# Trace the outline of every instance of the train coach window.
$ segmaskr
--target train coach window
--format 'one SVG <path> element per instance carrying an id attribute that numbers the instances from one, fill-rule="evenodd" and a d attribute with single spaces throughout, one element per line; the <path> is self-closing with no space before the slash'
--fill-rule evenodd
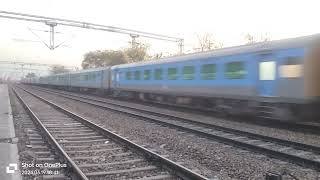
<path id="1" fill-rule="evenodd" d="M 134 74 L 134 79 L 136 80 L 140 80 L 140 71 L 135 71 Z"/>
<path id="2" fill-rule="evenodd" d="M 81 75 L 80 78 L 81 81 L 87 81 L 89 79 L 88 74 L 83 74 L 85 75 Z"/>
<path id="3" fill-rule="evenodd" d="M 131 72 L 126 72 L 126 78 L 127 80 L 131 80 L 132 78 Z"/>
<path id="4" fill-rule="evenodd" d="M 155 69 L 154 74 L 155 80 L 162 80 L 162 69 Z"/>
<path id="5" fill-rule="evenodd" d="M 89 76 L 89 80 L 95 80 L 96 78 L 96 74 L 94 73 L 90 73 Z"/>
<path id="6" fill-rule="evenodd" d="M 151 76 L 150 70 L 144 70 L 144 80 L 149 80 Z"/>
<path id="7" fill-rule="evenodd" d="M 260 62 L 259 65 L 259 80 L 275 80 L 276 74 L 276 62 L 274 61 L 267 61 L 263 62 Z"/>
<path id="8" fill-rule="evenodd" d="M 171 80 L 176 80 L 177 78 L 177 68 L 168 68 L 168 79 Z"/>
<path id="9" fill-rule="evenodd" d="M 182 71 L 183 75 L 183 79 L 188 80 L 192 80 L 194 79 L 195 71 L 195 67 L 193 66 L 184 66 Z"/>
<path id="10" fill-rule="evenodd" d="M 243 62 L 230 62 L 225 65 L 225 76 L 229 79 L 241 79 L 245 78 L 245 77 L 247 73 L 246 69 L 245 68 L 245 63 Z"/>
<path id="11" fill-rule="evenodd" d="M 87 74 L 85 75 L 84 76 L 84 80 L 87 80 L 85 81 L 89 80 L 89 75 Z"/>
<path id="12" fill-rule="evenodd" d="M 214 64 L 204 64 L 206 65 L 202 65 L 201 70 L 201 79 L 208 80 L 217 78 L 216 77 L 216 65 Z"/>
<path id="13" fill-rule="evenodd" d="M 302 76 L 303 74 L 303 70 L 302 61 L 296 58 L 288 58 L 284 63 L 284 64 L 279 67 L 279 71 L 280 77 L 285 78 L 297 78 Z"/>

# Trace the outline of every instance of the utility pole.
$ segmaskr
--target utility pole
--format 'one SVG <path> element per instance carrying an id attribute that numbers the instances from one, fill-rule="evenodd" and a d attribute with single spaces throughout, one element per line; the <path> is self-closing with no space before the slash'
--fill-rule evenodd
<path id="1" fill-rule="evenodd" d="M 131 39 L 132 37 L 131 46 L 132 50 L 133 49 L 137 47 L 138 43 L 136 42 L 136 38 L 137 38 L 140 36 L 135 34 L 130 34 Z"/>
<path id="2" fill-rule="evenodd" d="M 183 54 L 184 50 L 184 39 L 180 39 L 178 43 L 179 53 L 181 56 Z"/>
<path id="3" fill-rule="evenodd" d="M 23 79 L 24 77 L 24 64 L 20 64 L 21 68 L 22 76 Z"/>
<path id="4" fill-rule="evenodd" d="M 50 41 L 49 48 L 50 50 L 54 50 L 55 49 L 54 42 L 54 27 L 58 25 L 56 24 L 58 23 L 47 21 L 44 23 L 49 26 L 50 26 L 50 38 L 49 43 Z"/>

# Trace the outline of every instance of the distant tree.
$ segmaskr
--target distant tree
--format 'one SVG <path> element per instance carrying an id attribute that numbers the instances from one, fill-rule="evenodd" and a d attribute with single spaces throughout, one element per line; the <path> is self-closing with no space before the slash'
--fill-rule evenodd
<path id="1" fill-rule="evenodd" d="M 251 44 L 259 42 L 263 42 L 270 41 L 271 39 L 269 35 L 267 34 L 262 35 L 258 36 L 254 36 L 254 35 L 247 33 L 249 34 L 246 34 L 244 38 L 246 42 L 246 44 Z"/>
<path id="2" fill-rule="evenodd" d="M 126 56 L 123 51 L 106 50 L 102 51 L 99 50 L 95 51 L 89 52 L 84 55 L 84 59 L 82 62 L 82 68 L 84 69 L 102 67 L 109 66 L 126 63 L 127 62 L 126 57 Z"/>
<path id="3" fill-rule="evenodd" d="M 29 73 L 24 77 L 28 78 L 32 78 L 36 77 L 36 74 L 34 73 Z"/>
<path id="4" fill-rule="evenodd" d="M 205 33 L 202 35 L 197 35 L 198 42 L 196 48 L 195 46 L 194 50 L 200 52 L 211 50 L 214 49 L 218 49 L 223 47 L 223 44 L 220 42 L 216 41 L 211 33 Z"/>
<path id="5" fill-rule="evenodd" d="M 84 55 L 84 59 L 82 62 L 82 68 L 84 69 L 101 67 L 110 66 L 127 63 L 135 62 L 150 59 L 150 57 L 147 52 L 149 46 L 145 44 L 141 43 L 137 43 L 135 42 L 133 47 L 122 49 L 124 50 L 106 50 L 100 51 L 102 50 L 93 51 L 89 52 Z"/>
<path id="6" fill-rule="evenodd" d="M 55 65 L 51 67 L 51 74 L 56 74 L 69 72 L 71 71 L 64 66 L 62 65 Z"/>
<path id="7" fill-rule="evenodd" d="M 137 44 L 133 47 L 127 48 L 123 51 L 127 58 L 127 62 L 129 63 L 141 61 L 145 60 L 150 59 L 150 57 L 147 52 L 150 46 L 142 43 L 135 43 Z"/>

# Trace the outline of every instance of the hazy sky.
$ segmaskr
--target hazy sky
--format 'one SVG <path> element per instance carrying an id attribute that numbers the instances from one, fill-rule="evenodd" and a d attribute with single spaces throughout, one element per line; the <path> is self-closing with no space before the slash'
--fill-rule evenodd
<path id="1" fill-rule="evenodd" d="M 0 10 L 71 19 L 121 27 L 168 35 L 181 37 L 185 39 L 185 50 L 192 49 L 196 39 L 196 35 L 208 32 L 212 33 L 216 39 L 226 46 L 239 45 L 244 43 L 244 37 L 247 33 L 258 35 L 267 33 L 273 39 L 279 39 L 319 33 L 320 29 L 319 19 L 320 15 L 320 0 L 311 1 L 305 0 L 298 1 L 292 0 L 219 0 L 175 0 L 92 0 L 88 1 L 70 0 L 8 0 L 1 2 Z M 56 43 L 72 38 L 66 43 L 69 47 L 61 47 L 52 51 L 40 43 L 15 41 L 14 39 L 21 39 L 38 41 L 38 39 L 28 28 L 33 29 L 41 39 L 48 41 L 49 34 L 37 30 L 48 30 L 48 26 L 38 23 L 27 22 L 0 18 L 0 60 L 36 62 L 41 63 L 59 63 L 65 65 L 80 66 L 84 53 L 91 50 L 104 49 L 116 49 L 126 47 L 131 39 L 127 35 L 68 27 L 58 26 L 55 30 L 62 33 L 56 34 Z M 173 43 L 147 39 L 141 39 L 151 45 L 150 52 L 177 52 L 177 45 Z"/>

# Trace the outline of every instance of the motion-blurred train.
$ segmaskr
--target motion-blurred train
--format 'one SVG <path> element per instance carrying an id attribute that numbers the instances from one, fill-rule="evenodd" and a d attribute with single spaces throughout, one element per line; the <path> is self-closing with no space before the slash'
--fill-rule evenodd
<path id="1" fill-rule="evenodd" d="M 205 109 L 231 114 L 254 115 L 260 117 L 296 121 L 319 120 L 320 114 L 320 35 L 314 35 L 283 40 L 272 41 L 219 49 L 217 50 L 155 60 L 80 71 L 24 80 L 25 83 L 62 88 L 70 90 L 95 91 L 147 101 L 166 103 Z"/>

